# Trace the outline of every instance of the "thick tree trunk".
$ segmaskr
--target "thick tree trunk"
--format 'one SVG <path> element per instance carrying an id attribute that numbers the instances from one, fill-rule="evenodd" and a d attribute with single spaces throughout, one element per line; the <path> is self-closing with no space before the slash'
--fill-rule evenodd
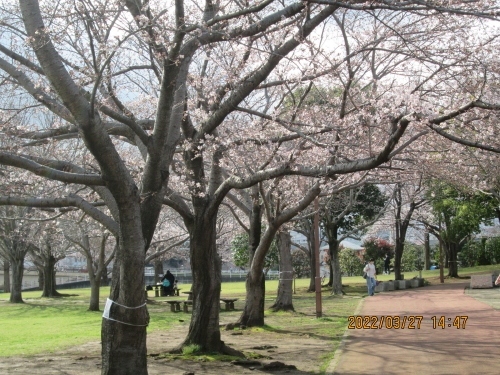
<path id="1" fill-rule="evenodd" d="M 89 276 L 91 292 L 90 297 L 90 299 L 88 311 L 100 311 L 99 303 L 100 293 L 100 280 L 101 282 L 100 275 L 98 277 L 94 276 Z"/>
<path id="2" fill-rule="evenodd" d="M 12 285 L 10 297 L 10 303 L 23 303 L 22 294 L 22 283 L 24 268 L 24 257 L 17 259 L 11 259 L 12 273 Z"/>
<path id="3" fill-rule="evenodd" d="M 342 278 L 340 266 L 339 245 L 339 241 L 335 238 L 330 238 L 329 241 L 329 250 L 331 262 L 331 268 L 332 272 L 331 276 L 332 284 L 332 290 L 331 295 L 342 295 Z"/>
<path id="4" fill-rule="evenodd" d="M 8 260 L 4 260 L 3 265 L 4 277 L 3 288 L 4 292 L 8 293 L 11 291 L 10 282 L 10 263 Z"/>
<path id="5" fill-rule="evenodd" d="M 342 293 L 341 276 L 339 254 L 338 227 L 335 221 L 325 220 L 324 224 L 329 246 L 328 252 L 330 260 L 330 275 L 329 279 L 328 286 L 332 288 L 332 295 L 341 295 Z"/>
<path id="6" fill-rule="evenodd" d="M 428 231 L 426 231 L 424 235 L 424 252 L 425 250 L 424 257 L 424 268 L 425 270 L 429 270 L 431 265 L 430 252 L 430 235 Z"/>
<path id="7" fill-rule="evenodd" d="M 458 262 L 457 264 L 458 256 L 458 248 L 459 248 L 458 244 L 452 243 L 447 243 L 446 245 L 448 257 L 448 277 L 451 277 L 458 278 Z"/>
<path id="8" fill-rule="evenodd" d="M 38 277 L 38 290 L 39 290 L 43 291 L 44 281 L 43 267 L 41 265 L 37 265 Z"/>
<path id="9" fill-rule="evenodd" d="M 219 320 L 221 279 L 221 261 L 216 248 L 216 211 L 211 216 L 204 208 L 209 204 L 199 201 L 195 204 L 195 217 L 193 225 L 190 231 L 190 252 L 193 281 L 192 287 L 193 295 L 193 311 L 188 334 L 182 345 L 198 345 L 202 351 L 224 352 L 225 347 L 220 335 Z"/>
<path id="10" fill-rule="evenodd" d="M 95 264 L 92 258 L 86 254 L 88 275 L 89 275 L 90 287 L 91 291 L 88 311 L 99 311 L 99 304 L 100 288 L 101 276 L 103 265 Z M 86 244 L 90 250 L 90 245 L 87 238 Z M 97 268 L 97 271 L 94 269 Z"/>
<path id="11" fill-rule="evenodd" d="M 145 300 L 144 286 L 145 244 L 140 223 L 132 217 L 127 217 L 126 213 L 121 213 L 121 234 L 115 259 L 109 299 L 103 315 L 108 314 L 102 321 L 101 337 L 102 343 L 102 375 L 147 375 L 146 327 L 149 322 L 149 317 Z"/>
<path id="12" fill-rule="evenodd" d="M 291 237 L 289 231 L 283 231 L 278 234 L 278 244 L 280 259 L 280 276 L 278 288 L 277 298 L 274 304 L 271 308 L 275 311 L 294 311 L 292 299 L 293 291 L 293 277 L 294 277 L 291 253 Z"/>
<path id="13" fill-rule="evenodd" d="M 61 295 L 56 290 L 55 269 L 56 259 L 51 255 L 45 260 L 45 264 L 43 266 L 43 276 L 44 280 L 42 297 L 58 297 Z"/>

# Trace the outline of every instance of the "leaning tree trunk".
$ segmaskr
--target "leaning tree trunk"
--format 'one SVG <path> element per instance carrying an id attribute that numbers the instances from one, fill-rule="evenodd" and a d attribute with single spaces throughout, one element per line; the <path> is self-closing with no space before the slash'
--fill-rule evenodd
<path id="1" fill-rule="evenodd" d="M 293 269 L 291 253 L 291 237 L 289 231 L 283 231 L 278 234 L 278 244 L 280 259 L 280 276 L 276 301 L 271 308 L 275 311 L 294 311 L 292 299 L 293 289 Z"/>
<path id="2" fill-rule="evenodd" d="M 51 254 L 46 260 L 43 266 L 43 274 L 44 280 L 42 297 L 57 297 L 61 296 L 59 292 L 57 292 L 56 288 L 55 269 L 56 260 Z"/>
<path id="3" fill-rule="evenodd" d="M 3 286 L 4 292 L 8 293 L 11 291 L 10 282 L 10 264 L 8 260 L 4 260 L 3 264 L 4 278 Z"/>
<path id="4" fill-rule="evenodd" d="M 244 309 L 237 323 L 239 325 L 251 327 L 260 326 L 264 326 L 265 278 L 265 276 L 262 270 L 255 269 L 248 272 L 246 280 L 246 299 Z"/>
<path id="5" fill-rule="evenodd" d="M 340 266 L 339 245 L 339 241 L 335 238 L 329 239 L 329 246 L 331 269 L 332 291 L 331 295 L 342 295 L 342 279 Z"/>
<path id="6" fill-rule="evenodd" d="M 246 278 L 246 299 L 244 308 L 242 313 L 236 324 L 244 326 L 264 326 L 265 278 L 263 271 L 263 268 L 259 267 L 257 269 L 249 271 Z M 262 222 L 262 208 L 259 202 L 259 194 L 257 184 L 252 190 L 252 200 L 253 202 L 250 220 L 249 243 L 249 264 L 252 264 L 255 252 L 259 245 L 261 240 Z"/>
<path id="7" fill-rule="evenodd" d="M 244 310 L 238 322 L 240 324 L 248 326 L 264 326 L 264 308 L 265 286 L 265 276 L 263 272 L 265 254 L 269 251 L 273 238 L 278 229 L 275 224 L 271 222 L 262 238 L 256 253 L 259 252 L 258 259 L 254 258 L 251 264 L 250 270 L 247 276 L 246 286 L 247 288 L 246 298 Z"/>
<path id="8" fill-rule="evenodd" d="M 10 297 L 10 303 L 23 303 L 22 294 L 22 283 L 24 268 L 24 257 L 17 259 L 11 259 L 12 273 L 12 285 Z"/>
<path id="9" fill-rule="evenodd" d="M 202 351 L 225 352 L 226 348 L 221 338 L 219 323 L 221 277 L 221 260 L 217 252 L 216 243 L 216 210 L 211 214 L 207 212 L 208 201 L 201 198 L 194 198 L 195 215 L 192 227 L 190 231 L 190 255 L 193 281 L 192 285 L 193 299 L 193 309 L 191 321 L 187 336 L 181 346 L 192 345 L 198 345 Z"/>
<path id="10" fill-rule="evenodd" d="M 112 275 L 110 295 L 103 314 L 101 333 L 102 347 L 102 375 L 147 375 L 146 328 L 149 322 L 149 315 L 147 309 L 144 290 L 145 284 L 144 274 L 145 258 L 145 245 L 141 226 L 133 212 L 122 211 L 120 213 L 120 226 L 121 230 Z"/>

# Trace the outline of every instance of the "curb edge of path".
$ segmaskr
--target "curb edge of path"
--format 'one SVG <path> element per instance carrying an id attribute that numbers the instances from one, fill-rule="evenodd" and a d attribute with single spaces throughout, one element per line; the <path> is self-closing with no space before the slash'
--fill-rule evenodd
<path id="1" fill-rule="evenodd" d="M 334 356 L 325 372 L 325 375 L 333 375 L 334 371 L 338 364 L 343 353 L 346 343 L 346 341 L 349 335 L 349 329 L 346 328 L 341 341 L 338 347 L 335 352 Z M 359 302 L 353 314 L 354 315 L 359 315 L 365 300 L 365 298 L 362 298 Z"/>

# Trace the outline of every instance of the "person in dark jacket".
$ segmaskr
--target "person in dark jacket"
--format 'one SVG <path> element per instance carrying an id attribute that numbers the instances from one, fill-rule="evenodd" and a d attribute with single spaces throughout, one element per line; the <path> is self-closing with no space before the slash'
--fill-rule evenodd
<path id="1" fill-rule="evenodd" d="M 390 274 L 390 261 L 391 259 L 389 254 L 386 254 L 386 256 L 384 262 L 384 274 Z"/>
<path id="2" fill-rule="evenodd" d="M 161 280 L 162 284 L 162 291 L 163 291 L 162 295 L 165 296 L 169 296 L 173 294 L 174 285 L 175 279 L 175 277 L 168 269 L 167 272 L 163 277 Z"/>

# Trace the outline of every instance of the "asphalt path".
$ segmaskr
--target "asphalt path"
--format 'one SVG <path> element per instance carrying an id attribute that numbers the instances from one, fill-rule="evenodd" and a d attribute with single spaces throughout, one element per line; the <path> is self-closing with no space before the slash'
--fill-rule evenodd
<path id="1" fill-rule="evenodd" d="M 348 329 L 342 343 L 326 373 L 338 375 L 362 375 L 422 374 L 443 375 L 500 374 L 500 295 L 500 288 L 477 290 L 467 290 L 468 283 L 452 283 L 419 288 L 380 293 L 364 299 L 355 315 L 366 318 L 351 317 L 352 329 Z"/>

